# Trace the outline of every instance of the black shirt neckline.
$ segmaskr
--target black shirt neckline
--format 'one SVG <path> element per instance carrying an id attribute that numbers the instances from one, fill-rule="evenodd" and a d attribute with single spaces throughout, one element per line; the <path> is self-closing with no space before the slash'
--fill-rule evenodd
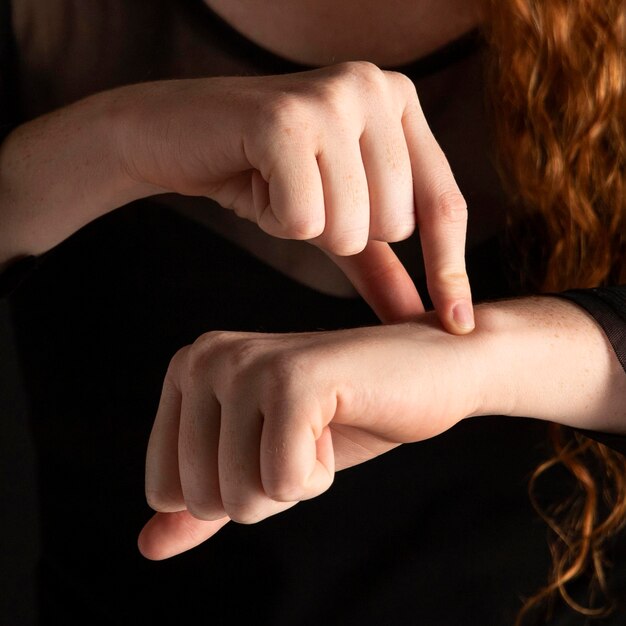
<path id="1" fill-rule="evenodd" d="M 300 63 L 283 57 L 249 39 L 207 5 L 203 0 L 184 0 L 197 25 L 211 32 L 211 36 L 219 38 L 221 45 L 228 49 L 229 53 L 248 61 L 253 58 L 255 63 L 264 67 L 270 72 L 283 73 L 312 70 L 321 66 Z M 398 71 L 414 78 L 422 78 L 440 71 L 471 55 L 479 50 L 483 42 L 481 29 L 476 27 L 427 55 L 400 65 L 386 66 L 382 69 Z"/>

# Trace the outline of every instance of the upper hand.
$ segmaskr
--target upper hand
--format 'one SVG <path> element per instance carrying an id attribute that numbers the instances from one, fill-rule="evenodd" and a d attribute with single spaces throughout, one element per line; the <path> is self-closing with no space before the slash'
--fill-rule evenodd
<path id="1" fill-rule="evenodd" d="M 159 190 L 212 198 L 276 237 L 310 241 L 324 250 L 336 261 L 385 323 L 411 318 L 423 311 L 421 301 L 408 275 L 387 243 L 403 240 L 419 227 L 430 296 L 446 330 L 462 334 L 473 328 L 471 296 L 464 260 L 467 208 L 443 153 L 424 118 L 413 83 L 400 73 L 381 70 L 368 62 L 351 62 L 300 73 L 259 77 L 232 77 L 162 82 L 146 85 L 123 139 L 121 152 L 130 176 Z"/>

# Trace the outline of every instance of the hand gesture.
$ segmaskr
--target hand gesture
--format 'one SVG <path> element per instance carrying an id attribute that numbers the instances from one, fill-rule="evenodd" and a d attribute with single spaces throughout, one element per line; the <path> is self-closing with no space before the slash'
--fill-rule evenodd
<path id="1" fill-rule="evenodd" d="M 151 187 L 153 193 L 171 191 L 186 195 L 207 196 L 276 237 L 308 241 L 320 247 L 334 259 L 385 323 L 408 319 L 423 311 L 421 300 L 407 274 L 388 244 L 407 238 L 417 225 L 420 233 L 430 296 L 445 328 L 460 335 L 473 329 L 471 298 L 464 260 L 467 209 L 449 166 L 424 117 L 413 83 L 401 73 L 383 71 L 368 62 L 351 62 L 300 73 L 258 77 L 234 77 L 158 82 L 144 87 L 144 95 L 134 107 L 122 145 L 125 167 L 134 179 Z"/>
<path id="2" fill-rule="evenodd" d="M 467 352 L 454 342 L 475 343 L 473 336 L 458 338 L 444 332 L 430 315 L 427 322 L 319 333 L 266 335 L 253 333 L 208 333 L 177 353 L 170 364 L 148 448 L 145 491 L 150 505 L 157 513 L 141 532 L 139 544 L 143 555 L 153 559 L 165 558 L 191 548 L 213 535 L 230 519 L 243 523 L 256 522 L 324 492 L 332 483 L 335 471 L 366 461 L 402 443 L 422 440 L 443 432 L 478 408 L 478 388 Z"/>

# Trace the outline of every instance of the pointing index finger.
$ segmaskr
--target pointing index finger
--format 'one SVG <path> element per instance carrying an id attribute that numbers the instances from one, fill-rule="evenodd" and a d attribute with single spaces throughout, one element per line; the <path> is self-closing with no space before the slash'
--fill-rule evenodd
<path id="1" fill-rule="evenodd" d="M 427 124 L 415 94 L 408 100 L 403 116 L 403 123 L 412 166 L 417 220 L 423 252 L 429 293 L 442 324 L 450 332 L 457 334 L 466 334 L 474 328 L 473 308 L 470 287 L 465 265 L 465 247 L 467 223 L 467 206 L 455 180 L 446 157 Z"/>

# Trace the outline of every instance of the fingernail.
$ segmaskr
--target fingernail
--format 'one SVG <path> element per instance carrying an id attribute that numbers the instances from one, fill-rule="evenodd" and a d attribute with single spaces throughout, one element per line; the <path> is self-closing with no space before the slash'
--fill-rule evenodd
<path id="1" fill-rule="evenodd" d="M 456 324 L 461 328 L 467 330 L 473 329 L 475 325 L 473 311 L 471 304 L 466 301 L 455 304 L 452 312 L 452 316 Z"/>

